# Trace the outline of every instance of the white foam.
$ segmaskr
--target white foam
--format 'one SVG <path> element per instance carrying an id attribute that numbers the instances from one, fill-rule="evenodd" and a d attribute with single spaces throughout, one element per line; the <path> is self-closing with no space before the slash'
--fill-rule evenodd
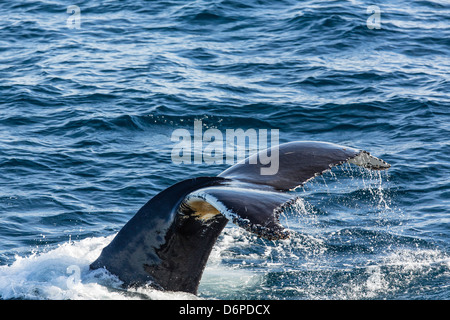
<path id="1" fill-rule="evenodd" d="M 292 293 L 297 292 L 298 297 L 314 299 L 362 299 L 381 298 L 401 294 L 406 287 L 410 290 L 422 290 L 417 284 L 410 288 L 410 284 L 419 283 L 435 276 L 438 270 L 441 277 L 449 277 L 450 261 L 448 255 L 437 249 L 394 249 L 365 264 L 351 263 L 344 269 L 336 267 L 333 262 L 327 263 L 324 249 L 320 239 L 297 237 L 277 242 L 275 246 L 269 242 L 257 241 L 255 236 L 240 229 L 227 227 L 214 247 L 201 281 L 198 296 L 208 298 L 231 298 L 252 296 L 257 290 L 262 297 L 270 296 L 275 289 L 282 296 L 287 289 Z M 42 249 L 28 256 L 16 256 L 12 265 L 0 266 L 0 299 L 93 299 L 147 299 L 158 300 L 181 299 L 199 299 L 195 295 L 179 292 L 165 292 L 145 287 L 125 290 L 118 279 L 103 269 L 89 270 L 89 266 L 98 256 L 103 248 L 112 240 L 113 236 L 90 238 L 74 242 L 70 241 L 53 248 Z M 282 286 L 266 287 L 267 275 L 271 273 L 286 272 L 286 279 L 292 279 L 293 283 L 284 282 Z M 346 282 L 336 283 L 333 275 L 345 276 Z M 303 275 L 300 283 L 291 276 L 296 273 Z"/>
<path id="2" fill-rule="evenodd" d="M 116 300 L 123 299 L 196 299 L 194 295 L 178 292 L 164 292 L 149 288 L 130 289 L 126 290 L 122 288 L 119 279 L 109 273 L 104 269 L 90 270 L 89 265 L 100 255 L 102 248 L 108 244 L 114 236 L 90 238 L 74 242 L 70 241 L 56 247 L 42 252 L 36 252 L 26 257 L 16 256 L 12 265 L 0 266 L 0 299 L 51 299 L 59 300 L 68 299 L 77 300 L 112 299 Z"/>

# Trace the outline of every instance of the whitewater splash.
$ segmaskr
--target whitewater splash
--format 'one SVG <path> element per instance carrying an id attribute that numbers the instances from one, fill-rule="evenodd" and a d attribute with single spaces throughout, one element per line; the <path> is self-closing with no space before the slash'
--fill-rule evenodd
<path id="1" fill-rule="evenodd" d="M 150 299 L 154 300 L 163 299 L 196 299 L 195 296 L 184 293 L 177 293 L 163 292 L 149 288 L 140 288 L 124 290 L 119 279 L 104 269 L 90 270 L 89 265 L 99 256 L 102 249 L 113 239 L 114 235 L 108 237 L 88 238 L 78 241 L 69 241 L 47 251 L 41 252 L 34 252 L 30 255 L 25 257 L 16 256 L 14 262 L 7 266 L 0 266 L 0 299 L 16 299 L 85 300 L 100 299 L 104 300 L 111 299 L 117 300 L 128 299 Z"/>
<path id="2" fill-rule="evenodd" d="M 263 241 L 236 228 L 228 228 L 214 248 L 200 284 L 199 297 L 181 292 L 163 292 L 149 287 L 122 289 L 120 280 L 103 269 L 90 270 L 89 265 L 99 255 L 102 248 L 112 240 L 113 236 L 86 239 L 74 242 L 70 241 L 50 250 L 23 257 L 17 256 L 12 264 L 7 266 L 0 266 L 0 299 L 101 300 L 148 299 L 152 300 L 191 299 L 221 299 L 234 298 L 243 299 L 270 298 L 272 292 L 283 291 L 288 298 L 307 299 L 370 299 L 393 295 L 407 287 L 428 277 L 450 277 L 450 258 L 438 250 L 413 249 L 401 249 L 395 250 L 378 260 L 370 261 L 361 265 L 355 264 L 337 268 L 326 261 L 327 248 L 322 239 L 300 235 L 276 243 Z M 335 282 L 336 278 L 349 280 Z"/>
<path id="3" fill-rule="evenodd" d="M 86 238 L 78 241 L 68 241 L 55 247 L 39 247 L 27 256 L 16 255 L 12 264 L 0 266 L 0 299 L 69 299 L 73 300 L 110 299 L 150 299 L 154 300 L 185 299 L 276 299 L 281 296 L 290 299 L 385 299 L 401 297 L 403 292 L 419 292 L 428 286 L 433 288 L 433 281 L 450 276 L 450 260 L 447 254 L 434 245 L 403 234 L 401 224 L 390 226 L 384 221 L 400 220 L 383 185 L 382 176 L 377 174 L 359 177 L 359 172 L 352 171 L 349 178 L 343 179 L 349 172 L 341 172 L 335 170 L 324 176 L 323 183 L 315 183 L 304 188 L 305 199 L 299 199 L 280 217 L 292 232 L 291 238 L 280 241 L 267 241 L 234 226 L 227 226 L 214 247 L 204 273 L 199 289 L 199 297 L 181 292 L 164 292 L 148 287 L 124 289 L 120 280 L 103 269 L 90 270 L 89 265 L 100 255 L 101 251 L 116 236 Z M 444 287 L 436 291 L 444 296 L 448 289 Z M 342 171 L 349 170 L 349 167 L 343 167 Z M 338 213 L 342 205 L 346 208 Z"/>

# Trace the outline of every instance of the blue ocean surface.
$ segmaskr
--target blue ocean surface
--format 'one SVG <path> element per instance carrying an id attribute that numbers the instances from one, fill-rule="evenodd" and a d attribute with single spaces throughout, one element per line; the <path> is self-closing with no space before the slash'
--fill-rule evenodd
<path id="1" fill-rule="evenodd" d="M 165 1 L 86 1 L 21 0 L 0 2 L 0 299 L 409 299 L 450 300 L 450 3 L 446 1 L 358 1 L 231 0 Z M 193 132 L 195 121 L 201 121 L 203 129 L 279 130 L 279 143 L 301 140 L 326 141 L 366 150 L 392 164 L 388 171 L 370 171 L 347 164 L 327 172 L 293 192 L 301 198 L 279 218 L 281 223 L 292 231 L 289 240 L 267 241 L 229 223 L 215 244 L 200 284 L 198 296 L 177 292 L 164 292 L 149 288 L 124 289 L 118 279 L 102 269 L 91 271 L 89 266 L 120 229 L 151 197 L 178 181 L 199 176 L 215 176 L 231 165 L 226 163 L 174 163 L 172 134 L 177 128 Z"/>

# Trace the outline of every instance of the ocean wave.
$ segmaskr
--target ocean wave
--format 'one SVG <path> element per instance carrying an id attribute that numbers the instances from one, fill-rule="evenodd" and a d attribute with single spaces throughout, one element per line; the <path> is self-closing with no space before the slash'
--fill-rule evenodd
<path id="1" fill-rule="evenodd" d="M 448 166 L 449 98 L 448 27 L 449 5 L 432 0 L 385 2 L 228 0 L 184 2 L 176 1 L 79 1 L 81 28 L 68 28 L 67 5 L 52 1 L 1 1 L 0 78 L 0 207 L 2 211 L 0 230 L 0 298 L 7 299 L 148 299 L 195 298 L 178 293 L 163 293 L 148 289 L 126 291 L 110 274 L 90 272 L 87 267 L 97 253 L 143 204 L 158 192 L 176 182 L 197 176 L 215 176 L 229 165 L 175 164 L 171 161 L 172 133 L 181 128 L 193 133 L 195 121 L 201 121 L 203 131 L 212 128 L 224 132 L 228 129 L 279 129 L 281 142 L 300 140 L 328 141 L 366 150 L 392 164 L 386 175 L 370 174 L 344 166 L 314 180 L 297 192 L 303 200 L 280 217 L 292 232 L 291 239 L 278 243 L 267 242 L 228 225 L 213 251 L 200 288 L 201 298 L 288 299 L 448 299 L 448 250 Z M 380 28 L 369 29 L 370 4 L 380 8 Z M 79 279 L 66 271 L 72 264 L 80 267 Z"/>

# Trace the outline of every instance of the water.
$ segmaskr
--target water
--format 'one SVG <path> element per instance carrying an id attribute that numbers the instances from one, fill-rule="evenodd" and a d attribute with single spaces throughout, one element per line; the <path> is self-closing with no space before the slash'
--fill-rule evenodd
<path id="1" fill-rule="evenodd" d="M 174 183 L 189 177 L 219 174 L 228 164 L 172 164 L 172 132 L 179 127 L 192 131 L 195 120 L 201 120 L 205 129 L 280 129 L 280 142 L 299 140 L 327 141 L 365 149 L 393 165 L 386 173 L 372 173 L 348 166 L 337 168 L 296 191 L 301 198 L 280 220 L 294 233 L 290 239 L 274 242 L 263 240 L 229 224 L 215 245 L 200 285 L 198 298 L 217 299 L 450 299 L 449 197 L 450 5 L 447 1 L 233 1 L 78 1 L 80 23 L 77 27 L 74 13 L 66 11 L 72 1 L 0 1 L 0 298 L 10 299 L 198 299 L 190 294 L 161 292 L 147 288 L 124 290 L 117 279 L 103 270 L 89 271 L 88 266 L 118 231 L 150 197 Z M 380 8 L 379 29 L 371 19 L 370 4 Z"/>

